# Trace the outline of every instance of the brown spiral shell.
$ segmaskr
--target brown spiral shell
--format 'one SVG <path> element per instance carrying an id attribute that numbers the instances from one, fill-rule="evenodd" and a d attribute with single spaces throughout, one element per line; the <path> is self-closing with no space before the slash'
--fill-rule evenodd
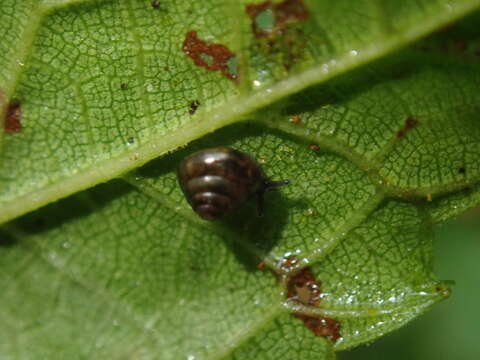
<path id="1" fill-rule="evenodd" d="M 242 205 L 253 196 L 257 195 L 258 199 L 259 214 L 263 211 L 263 195 L 266 190 L 287 184 L 289 181 L 272 182 L 265 177 L 259 165 L 250 157 L 244 153 L 227 147 L 220 147 L 203 150 L 193 154 L 184 159 L 178 169 L 178 180 L 187 200 L 195 212 L 204 219 L 213 220 L 233 211 Z"/>

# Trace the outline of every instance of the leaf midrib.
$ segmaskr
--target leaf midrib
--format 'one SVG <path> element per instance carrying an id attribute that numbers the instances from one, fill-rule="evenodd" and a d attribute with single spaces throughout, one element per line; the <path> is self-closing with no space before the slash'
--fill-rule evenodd
<path id="1" fill-rule="evenodd" d="M 32 192 L 6 202 L 0 215 L 0 224 L 59 199 L 117 177 L 140 166 L 153 159 L 227 125 L 243 120 L 250 114 L 285 97 L 298 92 L 310 86 L 324 82 L 358 67 L 367 64 L 384 56 L 459 18 L 480 7 L 480 1 L 454 7 L 450 12 L 445 11 L 420 23 L 405 29 L 404 33 L 381 37 L 374 43 L 369 45 L 363 49 L 357 49 L 357 56 L 352 56 L 349 52 L 338 58 L 333 62 L 325 62 L 281 81 L 272 86 L 261 89 L 248 96 L 241 97 L 236 102 L 230 102 L 209 114 L 199 114 L 198 122 L 188 123 L 178 128 L 175 133 L 154 136 L 145 144 L 125 152 L 118 156 L 110 159 L 95 163 L 72 176 L 59 181 Z M 71 1 L 54 5 L 38 5 L 44 11 L 40 14 L 46 14 L 59 7 L 80 2 L 81 1 Z M 30 42 L 24 44 L 22 53 L 28 54 L 33 44 L 33 34 Z M 21 73 L 18 65 L 13 71 L 16 75 Z M 38 15 L 38 25 L 43 17 Z M 32 28 L 32 33 L 39 28 L 37 26 Z M 10 93 L 14 92 L 15 83 Z"/>

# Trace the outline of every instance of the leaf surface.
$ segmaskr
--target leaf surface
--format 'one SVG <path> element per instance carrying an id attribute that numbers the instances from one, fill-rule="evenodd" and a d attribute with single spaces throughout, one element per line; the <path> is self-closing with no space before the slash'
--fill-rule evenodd
<path id="1" fill-rule="evenodd" d="M 79 193 L 6 224 L 0 234 L 2 324 L 0 328 L 0 354 L 6 358 L 279 359 L 334 359 L 334 352 L 371 341 L 407 323 L 450 294 L 449 288 L 432 273 L 432 225 L 479 203 L 480 133 L 476 120 L 480 74 L 478 30 L 472 29 L 478 14 L 407 48 L 399 49 L 479 8 L 479 1 L 383 1 L 287 2 L 296 5 L 283 25 L 274 15 L 282 9 L 274 6 L 255 14 L 260 3 L 210 1 L 190 3 L 161 1 L 158 8 L 148 1 L 6 1 L 0 5 L 0 27 L 9 35 L 1 42 L 0 73 L 3 113 L 14 100 L 21 105 L 22 131 L 3 133 L 0 206 L 0 221 L 10 220 L 70 194 Z M 255 157 L 272 180 L 289 179 L 292 184 L 266 196 L 266 215 L 260 219 L 252 202 L 218 222 L 204 222 L 189 208 L 178 186 L 175 169 L 183 158 L 196 150 L 219 145 L 234 147 Z M 315 305 L 304 300 L 316 293 L 298 277 L 306 270 L 320 295 Z M 153 160 L 194 140 L 189 146 Z M 229 60 L 217 65 L 215 55 Z M 265 37 L 260 31 L 274 32 Z"/>

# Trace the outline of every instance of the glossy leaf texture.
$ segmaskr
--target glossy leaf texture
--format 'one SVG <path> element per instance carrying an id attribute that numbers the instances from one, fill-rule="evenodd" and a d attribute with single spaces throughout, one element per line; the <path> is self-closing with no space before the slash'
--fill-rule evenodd
<path id="1" fill-rule="evenodd" d="M 480 41 L 477 26 L 480 1 L 312 1 L 289 0 L 272 2 L 216 1 L 34 1 L 4 0 L 0 5 L 1 42 L 0 63 L 1 111 L 5 122 L 0 169 L 0 262 L 0 357 L 10 359 L 50 358 L 229 359 L 334 359 L 335 352 L 369 342 L 409 322 L 449 295 L 449 285 L 436 279 L 432 267 L 433 225 L 480 203 L 480 129 L 477 121 L 480 75 Z M 214 146 L 229 146 L 253 155 L 271 179 L 290 179 L 290 185 L 266 194 L 266 216 L 257 218 L 253 201 L 217 222 L 202 221 L 188 206 L 176 180 L 176 167 L 192 151 Z"/>

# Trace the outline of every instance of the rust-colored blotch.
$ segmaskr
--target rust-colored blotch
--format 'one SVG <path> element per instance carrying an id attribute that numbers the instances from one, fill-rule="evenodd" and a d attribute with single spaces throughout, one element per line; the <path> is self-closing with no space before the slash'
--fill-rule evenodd
<path id="1" fill-rule="evenodd" d="M 323 337 L 330 339 L 334 344 L 341 336 L 340 331 L 341 327 L 339 323 L 334 319 L 326 317 L 313 317 L 304 315 L 296 314 L 295 316 L 304 322 L 304 323 L 314 334 L 318 336 Z"/>
<path id="2" fill-rule="evenodd" d="M 318 305 L 321 295 L 321 285 L 316 280 L 311 270 L 307 267 L 302 269 L 289 279 L 287 286 L 287 295 L 289 299 L 299 302 L 306 305 Z"/>
<path id="3" fill-rule="evenodd" d="M 276 36 L 280 34 L 285 27 L 292 23 L 302 21 L 308 18 L 309 14 L 302 0 L 285 0 L 280 3 L 272 3 L 270 0 L 259 4 L 250 4 L 246 6 L 246 12 L 252 20 L 252 30 L 257 38 Z M 274 18 L 274 26 L 269 29 L 263 29 L 259 27 L 257 20 L 257 16 L 268 10 L 272 11 Z"/>
<path id="4" fill-rule="evenodd" d="M 8 133 L 14 133 L 22 131 L 21 117 L 22 119 L 22 110 L 20 104 L 17 102 L 13 102 L 8 105 L 6 112 L 5 121 L 5 131 Z"/>
<path id="5" fill-rule="evenodd" d="M 287 270 L 287 271 L 292 269 L 296 267 L 298 263 L 298 260 L 296 256 L 289 256 L 289 257 L 282 259 L 281 265 L 282 269 Z"/>
<path id="6" fill-rule="evenodd" d="M 265 261 L 260 262 L 258 265 L 257 263 L 257 267 L 259 270 L 263 270 L 266 268 L 266 264 Z"/>
<path id="7" fill-rule="evenodd" d="M 293 115 L 290 119 L 291 122 L 296 125 L 301 123 L 301 117 L 298 115 Z"/>
<path id="8" fill-rule="evenodd" d="M 317 281 L 313 273 L 310 268 L 307 267 L 300 270 L 289 279 L 287 285 L 287 295 L 288 299 L 308 306 L 318 306 L 321 299 L 321 283 Z M 303 321 L 303 322 L 315 335 L 327 338 L 334 342 L 336 342 L 341 336 L 340 331 L 341 327 L 338 321 L 331 318 L 319 316 L 310 316 L 302 314 L 295 314 L 294 316 Z"/>
<path id="9" fill-rule="evenodd" d="M 235 54 L 222 44 L 208 43 L 203 40 L 199 39 L 196 31 L 189 31 L 186 35 L 182 48 L 183 52 L 193 60 L 196 65 L 211 71 L 219 71 L 227 78 L 234 81 L 238 81 L 238 77 L 236 73 L 233 73 L 229 65 L 229 61 L 234 60 Z"/>
<path id="10" fill-rule="evenodd" d="M 405 121 L 404 127 L 400 129 L 397 133 L 397 138 L 401 138 L 407 134 L 407 133 L 418 125 L 419 121 L 414 118 L 415 117 L 409 116 L 408 116 Z"/>

